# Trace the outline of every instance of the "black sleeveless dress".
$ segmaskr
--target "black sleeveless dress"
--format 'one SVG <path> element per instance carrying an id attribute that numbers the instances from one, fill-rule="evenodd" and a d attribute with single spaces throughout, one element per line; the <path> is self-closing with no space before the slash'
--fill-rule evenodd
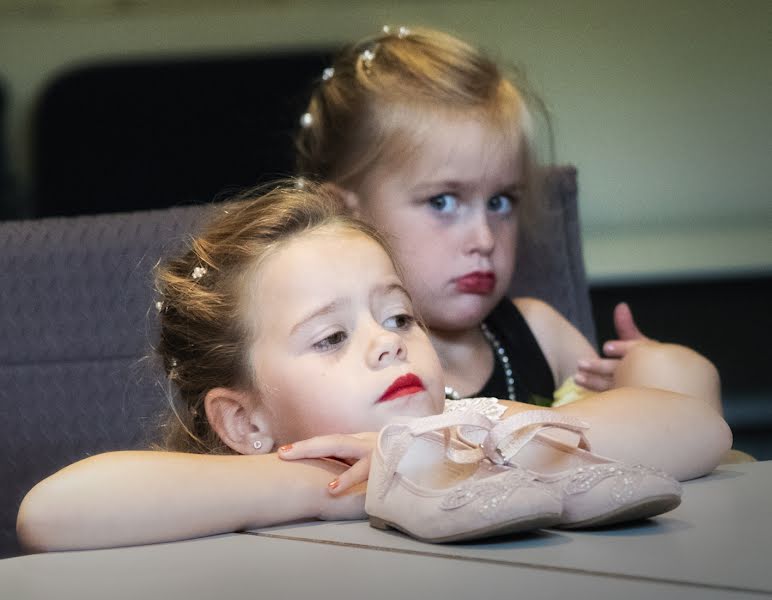
<path id="1" fill-rule="evenodd" d="M 523 316 L 509 298 L 503 298 L 485 320 L 485 324 L 497 339 L 509 357 L 515 381 L 516 401 L 546 406 L 551 405 L 555 389 L 553 375 L 548 363 L 538 343 Z M 489 379 L 475 396 L 482 397 L 508 398 L 506 377 L 502 363 L 494 356 L 494 369 Z"/>

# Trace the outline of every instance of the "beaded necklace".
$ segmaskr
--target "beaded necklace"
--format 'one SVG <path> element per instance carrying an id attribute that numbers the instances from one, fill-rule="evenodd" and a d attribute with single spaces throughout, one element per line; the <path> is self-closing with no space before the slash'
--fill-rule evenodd
<path id="1" fill-rule="evenodd" d="M 485 323 L 480 323 L 481 331 L 492 348 L 494 352 L 495 359 L 500 362 L 505 372 L 507 387 L 508 399 L 512 401 L 516 401 L 515 381 L 509 358 L 505 349 L 493 333 L 489 329 Z M 445 398 L 452 400 L 457 400 L 461 399 L 461 395 L 451 386 L 445 386 Z"/>

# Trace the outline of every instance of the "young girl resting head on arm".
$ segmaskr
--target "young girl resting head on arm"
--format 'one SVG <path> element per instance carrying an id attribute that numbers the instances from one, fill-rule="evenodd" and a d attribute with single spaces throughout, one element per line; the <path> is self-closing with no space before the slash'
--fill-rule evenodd
<path id="1" fill-rule="evenodd" d="M 226 205 L 184 254 L 159 267 L 157 274 L 161 329 L 158 351 L 177 394 L 173 394 L 174 412 L 167 425 L 166 446 L 173 450 L 211 454 L 267 452 L 281 445 L 324 434 L 379 431 L 394 415 L 425 416 L 443 411 L 443 375 L 426 333 L 416 321 L 409 295 L 404 288 L 387 248 L 373 228 L 344 214 L 339 201 L 324 189 L 305 183 L 304 188 L 278 187 L 264 196 Z M 378 402 L 395 378 L 413 372 L 421 382 L 422 390 L 403 401 Z"/>

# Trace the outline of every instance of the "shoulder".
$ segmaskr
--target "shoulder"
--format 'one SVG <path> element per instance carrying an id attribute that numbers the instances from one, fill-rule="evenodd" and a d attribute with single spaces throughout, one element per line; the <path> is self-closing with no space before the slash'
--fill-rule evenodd
<path id="1" fill-rule="evenodd" d="M 540 299 L 532 297 L 517 297 L 512 299 L 512 303 L 517 307 L 524 316 L 529 313 L 538 315 L 541 314 L 559 314 L 552 306 Z"/>
<path id="2" fill-rule="evenodd" d="M 538 339 L 541 334 L 547 334 L 553 330 L 558 331 L 568 322 L 557 310 L 547 303 L 539 299 L 531 297 L 520 297 L 512 299 L 512 302 L 520 312 L 527 323 Z"/>
<path id="3" fill-rule="evenodd" d="M 541 348 L 553 372 L 557 386 L 569 375 L 573 374 L 578 359 L 597 356 L 589 341 L 561 314 L 549 304 L 539 299 L 529 297 L 513 298 L 513 303 L 521 313 Z"/>

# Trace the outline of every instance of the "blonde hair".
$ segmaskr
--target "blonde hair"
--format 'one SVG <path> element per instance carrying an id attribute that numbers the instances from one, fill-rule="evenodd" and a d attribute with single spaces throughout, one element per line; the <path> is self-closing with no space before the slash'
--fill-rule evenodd
<path id="1" fill-rule="evenodd" d="M 421 134 L 427 130 L 427 114 L 480 118 L 512 144 L 519 144 L 523 160 L 525 187 L 533 180 L 534 157 L 531 107 L 535 107 L 548 119 L 544 105 L 526 84 L 523 76 L 504 73 L 494 61 L 472 46 L 448 34 L 425 28 L 400 29 L 394 32 L 386 31 L 343 49 L 314 89 L 296 137 L 298 173 L 347 186 L 356 186 L 373 166 L 396 157 L 406 158 L 420 143 Z"/>
<path id="2" fill-rule="evenodd" d="M 232 452 L 219 438 L 206 418 L 204 400 L 209 390 L 220 386 L 248 390 L 255 385 L 247 360 L 247 346 L 254 332 L 250 332 L 241 314 L 247 278 L 265 257 L 293 238 L 324 227 L 335 226 L 365 234 L 389 251 L 383 240 L 371 227 L 352 218 L 345 213 L 339 199 L 321 186 L 305 182 L 291 181 L 276 185 L 265 194 L 259 190 L 247 191 L 228 203 L 215 206 L 213 215 L 200 234 L 191 237 L 187 250 L 159 265 L 155 273 L 160 323 L 160 338 L 156 349 L 171 387 L 169 415 L 162 422 L 163 448 L 188 452 L 223 454 Z"/>

